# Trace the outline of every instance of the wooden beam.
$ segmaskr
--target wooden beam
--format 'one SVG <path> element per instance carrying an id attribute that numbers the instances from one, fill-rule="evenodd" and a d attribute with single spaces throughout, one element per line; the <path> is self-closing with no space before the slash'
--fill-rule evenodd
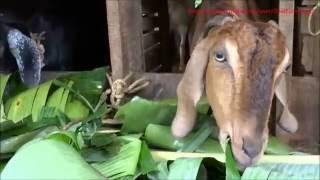
<path id="1" fill-rule="evenodd" d="M 287 93 L 289 97 L 289 107 L 291 111 L 296 117 L 298 121 L 299 127 L 297 132 L 292 134 L 286 133 L 281 129 L 277 127 L 277 136 L 285 142 L 289 144 L 298 150 L 303 151 L 314 153 L 319 153 L 319 135 L 320 111 L 319 113 L 320 105 L 320 101 L 319 80 L 320 79 L 308 76 L 303 77 L 291 77 L 287 83 L 288 89 Z"/>
<path id="2" fill-rule="evenodd" d="M 279 7 L 280 11 L 284 10 L 288 10 L 289 11 L 288 13 L 280 12 L 279 15 L 279 27 L 281 30 L 286 36 L 286 42 L 288 46 L 290 55 L 291 57 L 290 61 L 292 62 L 292 58 L 293 50 L 292 52 L 293 46 L 293 39 L 294 21 L 294 16 L 295 4 L 295 0 L 279 0 Z M 288 70 L 288 71 L 291 75 L 292 70 L 293 69 Z"/>
<path id="3" fill-rule="evenodd" d="M 145 98 L 152 99 L 158 99 L 176 97 L 176 89 L 178 84 L 182 77 L 182 74 L 168 73 L 135 73 L 133 78 L 137 79 L 143 77 L 151 81 L 150 85 L 145 89 L 139 93 L 139 95 Z"/>
<path id="4" fill-rule="evenodd" d="M 110 50 L 110 55 L 113 77 L 116 78 L 121 78 L 125 76 L 129 71 L 134 71 L 141 72 L 145 71 L 145 66 L 144 59 L 142 51 L 142 28 L 141 0 L 106 0 L 107 12 L 108 30 Z"/>

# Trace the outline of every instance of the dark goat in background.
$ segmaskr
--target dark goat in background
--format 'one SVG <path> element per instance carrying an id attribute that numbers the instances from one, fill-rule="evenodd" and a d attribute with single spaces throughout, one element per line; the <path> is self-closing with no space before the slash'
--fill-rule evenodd
<path id="1" fill-rule="evenodd" d="M 2 0 L 0 4 L 0 72 L 12 72 L 19 69 L 22 81 L 28 85 L 34 85 L 39 83 L 40 79 L 40 70 L 66 71 L 89 70 L 96 67 L 109 65 L 107 60 L 109 55 L 106 22 L 105 1 L 99 0 L 92 2 L 81 2 L 77 3 L 78 7 L 76 9 L 72 8 L 75 3 L 71 1 L 53 0 L 31 0 L 24 4 L 29 8 L 21 8 L 20 4 L 25 3 L 15 0 Z M 20 62 L 17 64 L 17 52 L 9 48 L 8 33 L 13 30 L 19 32 L 20 40 L 24 38 L 23 43 L 14 42 L 22 45 L 26 48 L 20 48 Z M 39 42 L 32 40 L 30 33 L 43 34 L 44 37 L 39 48 Z M 35 60 L 38 53 L 35 52 L 44 50 L 43 61 Z M 18 67 L 23 64 L 26 68 Z M 38 49 L 32 47 L 36 44 Z M 69 9 L 73 9 L 72 13 Z"/>

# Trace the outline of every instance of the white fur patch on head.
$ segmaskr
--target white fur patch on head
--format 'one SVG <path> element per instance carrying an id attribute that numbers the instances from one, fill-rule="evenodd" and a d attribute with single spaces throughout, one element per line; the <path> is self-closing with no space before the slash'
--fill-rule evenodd
<path id="1" fill-rule="evenodd" d="M 236 72 L 239 66 L 240 66 L 239 59 L 241 57 L 239 57 L 237 44 L 232 41 L 227 39 L 225 42 L 225 47 L 228 53 L 228 60 L 229 64 L 232 68 L 235 73 L 236 74 L 237 74 Z"/>

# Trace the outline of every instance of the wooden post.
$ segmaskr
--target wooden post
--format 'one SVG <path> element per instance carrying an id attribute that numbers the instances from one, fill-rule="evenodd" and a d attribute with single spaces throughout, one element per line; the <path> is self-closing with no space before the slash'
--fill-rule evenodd
<path id="1" fill-rule="evenodd" d="M 107 12 L 108 30 L 110 49 L 110 55 L 113 77 L 116 78 L 121 78 L 125 76 L 129 71 L 140 72 L 145 72 L 145 64 L 143 55 L 142 50 L 142 33 L 141 29 L 142 25 L 141 4 L 141 0 L 106 0 Z"/>
<path id="2" fill-rule="evenodd" d="M 291 56 L 290 60 L 292 63 L 292 58 L 293 50 L 292 52 L 293 46 L 293 39 L 294 21 L 294 16 L 295 4 L 295 0 L 279 0 L 279 7 L 280 11 L 288 10 L 288 13 L 282 12 L 279 13 L 279 27 L 281 30 L 286 36 L 286 42 L 288 46 L 290 55 Z M 291 70 L 287 71 L 291 74 L 292 72 L 292 68 L 289 69 Z"/>

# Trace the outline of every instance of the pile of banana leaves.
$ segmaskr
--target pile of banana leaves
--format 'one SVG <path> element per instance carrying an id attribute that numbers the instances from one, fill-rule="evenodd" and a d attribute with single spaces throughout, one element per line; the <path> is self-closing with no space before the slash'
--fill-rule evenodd
<path id="1" fill-rule="evenodd" d="M 36 87 L 28 88 L 21 83 L 17 74 L 5 75 L 0 75 L 0 131 L 1 135 L 0 158 L 0 165 L 1 179 L 155 179 L 288 179 L 319 179 L 319 157 L 295 152 L 289 147 L 278 140 L 274 137 L 270 137 L 264 157 L 258 164 L 247 169 L 243 172 L 239 172 L 232 156 L 230 145 L 227 143 L 225 153 L 217 139 L 218 129 L 213 120 L 208 103 L 204 98 L 197 104 L 198 116 L 197 125 L 192 133 L 183 139 L 175 139 L 170 132 L 170 125 L 176 110 L 176 99 L 170 99 L 155 101 L 146 100 L 140 97 L 134 97 L 116 109 L 110 106 L 108 101 L 101 96 L 108 87 L 105 80 L 106 68 L 99 68 L 92 71 L 81 72 L 63 76 L 43 83 Z"/>

